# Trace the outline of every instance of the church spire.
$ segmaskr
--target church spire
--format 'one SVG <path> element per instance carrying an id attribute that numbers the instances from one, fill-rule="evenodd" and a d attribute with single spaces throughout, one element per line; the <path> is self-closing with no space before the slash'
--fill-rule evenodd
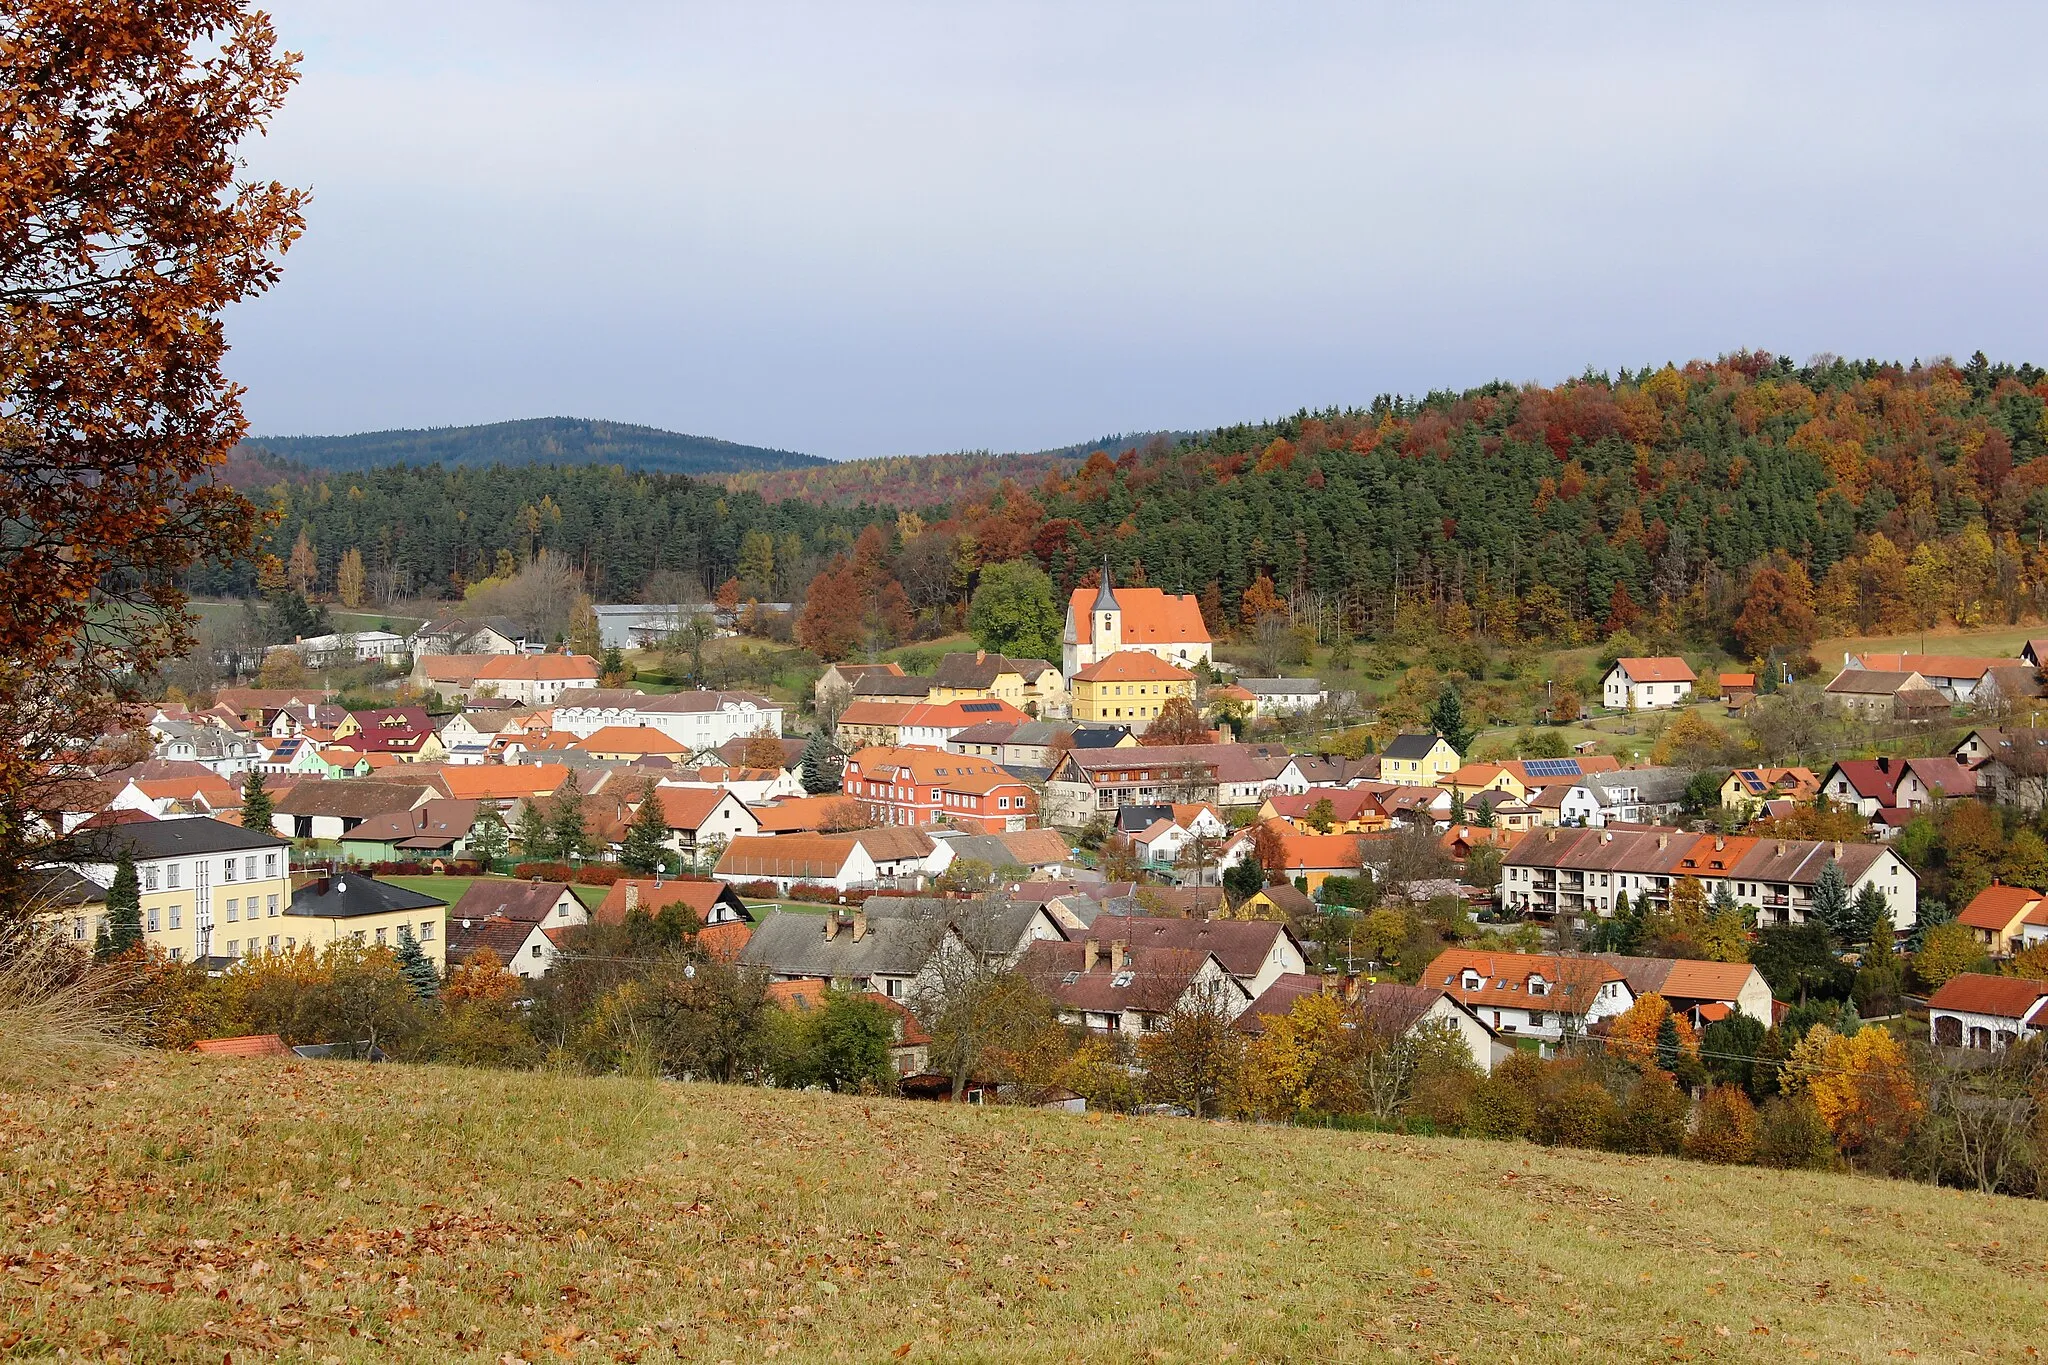
<path id="1" fill-rule="evenodd" d="M 1120 610 L 1111 585 L 1111 576 L 1108 558 L 1105 554 L 1103 559 L 1099 589 L 1091 610 L 1095 612 L 1115 611 Z"/>

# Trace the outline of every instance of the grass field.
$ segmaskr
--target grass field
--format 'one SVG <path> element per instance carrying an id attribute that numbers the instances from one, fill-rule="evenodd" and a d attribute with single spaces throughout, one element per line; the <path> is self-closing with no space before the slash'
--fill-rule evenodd
<path id="1" fill-rule="evenodd" d="M 1439 1361 L 1443 1362 L 2029 1360 L 2048 1335 L 2048 1206 L 1840 1175 L 1788 1174 L 1512 1145 L 1142 1119 L 1122 1120 L 660 1083 L 424 1068 L 152 1056 L 66 1091 L 0 1096 L 0 1355 L 207 1362 L 448 1360 Z"/>

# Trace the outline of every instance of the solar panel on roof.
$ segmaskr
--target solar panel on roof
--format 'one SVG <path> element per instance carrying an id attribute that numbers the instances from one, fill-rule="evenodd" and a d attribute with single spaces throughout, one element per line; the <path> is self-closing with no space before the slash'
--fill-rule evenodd
<path id="1" fill-rule="evenodd" d="M 1555 777 L 1579 775 L 1579 763 L 1572 759 L 1537 759 L 1526 761 L 1523 765 L 1526 772 L 1532 777 Z"/>
<path id="2" fill-rule="evenodd" d="M 971 712 L 992 711 L 1000 709 L 1002 703 L 994 701 L 963 702 L 963 711 Z"/>

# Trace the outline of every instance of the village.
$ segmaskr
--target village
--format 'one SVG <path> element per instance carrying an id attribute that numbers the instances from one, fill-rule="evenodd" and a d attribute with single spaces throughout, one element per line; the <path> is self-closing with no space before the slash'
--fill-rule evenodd
<path id="1" fill-rule="evenodd" d="M 431 979 L 478 968 L 531 987 L 590 953 L 593 935 L 680 914 L 693 952 L 758 977 L 784 1011 L 859 995 L 887 1012 L 890 1068 L 902 1093 L 1087 1106 L 1068 1086 L 1027 1086 L 933 1061 L 932 1010 L 964 965 L 1031 983 L 1067 1027 L 1129 1048 L 1201 1013 L 1252 1040 L 1313 997 L 1413 1039 L 1443 1034 L 1473 1075 L 1605 1036 L 1643 1002 L 1696 1047 L 1716 1026 L 1776 1030 L 1807 996 L 1802 977 L 1788 985 L 1761 940 L 1816 925 L 1821 956 L 1860 980 L 1928 942 L 1918 877 L 1897 846 L 1901 831 L 1958 803 L 2038 807 L 2048 754 L 2030 729 L 1975 727 L 1949 752 L 1798 767 L 1631 766 L 1599 754 L 1469 761 L 1445 732 L 1400 732 L 1354 756 L 1233 734 L 1328 702 L 1320 682 L 1218 671 L 1197 602 L 1159 589 L 1115 585 L 1108 570 L 1069 601 L 1059 662 L 955 651 L 921 675 L 890 663 L 828 665 L 803 708 L 749 692 L 609 686 L 599 659 L 525 641 L 509 621 L 443 619 L 366 647 L 409 670 L 410 703 L 344 710 L 325 688 L 221 687 L 209 706 L 155 705 L 131 737 L 150 755 L 69 785 L 72 802 L 48 815 L 80 853 L 44 873 L 40 922 L 83 952 L 139 951 L 214 977 L 342 943 L 389 951 Z M 1934 916 L 1971 947 L 1919 997 L 1894 973 L 1881 1007 L 1920 1018 L 1932 1044 L 1988 1054 L 2038 1032 L 2048 984 L 2002 966 L 2048 939 L 2048 896 L 1996 881 Z M 1833 707 L 1910 719 L 2041 691 L 2032 643 L 2020 660 L 1855 655 L 1824 691 Z M 1676 657 L 1619 657 L 1605 676 L 1604 708 L 1637 717 L 1694 705 L 1698 678 Z M 1755 675 L 1721 675 L 1718 700 L 1735 716 L 1755 700 Z M 287 1049 L 267 1038 L 193 1039 L 199 1050 Z M 302 1049 L 368 1051 L 375 1040 L 321 1037 Z"/>

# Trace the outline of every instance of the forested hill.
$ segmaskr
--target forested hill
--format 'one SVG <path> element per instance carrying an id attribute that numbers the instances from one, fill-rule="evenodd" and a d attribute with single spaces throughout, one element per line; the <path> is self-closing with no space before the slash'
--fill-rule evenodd
<path id="1" fill-rule="evenodd" d="M 243 443 L 249 453 L 266 452 L 314 470 L 364 470 L 396 465 L 472 468 L 496 465 L 619 465 L 630 471 L 710 475 L 747 471 L 795 469 L 831 463 L 819 457 L 610 421 L 552 417 L 460 427 L 382 431 L 343 436 L 254 437 Z"/>
<path id="2" fill-rule="evenodd" d="M 1034 486 L 1050 475 L 1065 474 L 1094 451 L 1160 450 L 1190 439 L 1190 432 L 1142 432 L 1114 435 L 1042 451 L 1002 454 L 980 451 L 914 456 L 875 457 L 806 467 L 734 474 L 725 479 L 730 487 L 750 489 L 771 500 L 790 497 L 838 505 L 873 504 L 922 509 L 964 503 L 991 495 L 1005 479 L 1023 486 Z"/>

